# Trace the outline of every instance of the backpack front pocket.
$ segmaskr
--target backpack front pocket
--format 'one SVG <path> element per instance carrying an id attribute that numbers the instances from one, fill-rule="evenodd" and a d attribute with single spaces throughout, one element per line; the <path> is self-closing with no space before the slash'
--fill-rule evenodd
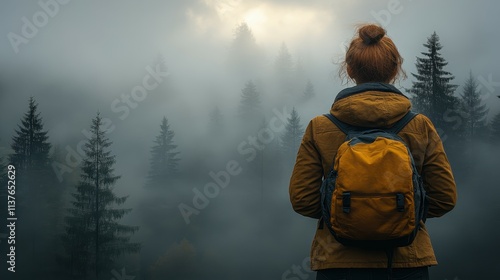
<path id="1" fill-rule="evenodd" d="M 356 240 L 385 240 L 398 238 L 410 234 L 415 226 L 415 212 L 412 193 L 366 194 L 346 192 L 335 194 L 332 210 L 331 220 L 332 226 L 338 237 Z"/>

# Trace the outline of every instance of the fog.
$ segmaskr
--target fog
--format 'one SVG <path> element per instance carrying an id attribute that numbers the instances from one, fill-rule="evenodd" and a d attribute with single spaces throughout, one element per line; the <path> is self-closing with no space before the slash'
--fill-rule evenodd
<path id="1" fill-rule="evenodd" d="M 229 0 L 65 1 L 34 1 L 4 1 L 0 5 L 0 155 L 5 161 L 12 152 L 12 138 L 28 108 L 29 98 L 34 96 L 50 143 L 59 151 L 51 160 L 69 167 L 64 173 L 53 170 L 58 183 L 54 187 L 62 195 L 58 223 L 48 230 L 55 236 L 63 235 L 63 211 L 69 207 L 81 169 L 71 166 L 98 111 L 107 124 L 106 136 L 113 142 L 110 149 L 116 160 L 114 173 L 121 176 L 113 191 L 128 198 L 123 207 L 133 209 L 120 222 L 141 227 L 131 239 L 142 244 L 141 252 L 120 256 L 103 277 L 117 279 L 123 268 L 134 279 L 299 279 L 315 279 L 314 272 L 285 277 L 287 271 L 307 263 L 316 221 L 294 213 L 289 202 L 288 185 L 294 158 L 277 156 L 285 122 L 294 107 L 298 111 L 303 129 L 314 116 L 327 113 L 337 93 L 348 85 L 338 77 L 338 65 L 358 23 L 378 22 L 384 26 L 405 60 L 403 67 L 409 77 L 394 84 L 404 92 L 411 87 L 416 59 L 425 49 L 423 45 L 433 32 L 437 33 L 443 46 L 441 53 L 448 63 L 446 70 L 454 74 L 458 97 L 471 70 L 478 82 L 484 102 L 489 107 L 488 120 L 500 111 L 500 74 L 498 1 L 421 1 L 399 0 L 355 1 L 340 0 L 286 1 Z M 471 143 L 463 151 L 451 150 L 449 155 L 457 182 L 459 199 L 456 208 L 446 216 L 427 221 L 439 265 L 430 269 L 432 279 L 491 279 L 500 273 L 497 236 L 500 230 L 497 219 L 500 209 L 495 200 L 500 194 L 498 180 L 493 177 L 500 163 L 500 149 L 484 139 Z M 179 173 L 163 188 L 146 188 L 152 150 L 163 116 L 167 118 L 179 156 Z M 215 179 L 222 170 L 228 174 L 227 184 L 208 200 L 208 205 L 186 219 L 179 209 L 181 203 L 193 207 L 193 198 L 209 183 L 222 184 Z M 261 103 L 258 119 L 247 120 L 239 118 L 242 90 L 250 80 L 255 84 Z M 275 64 L 282 45 L 287 47 L 294 70 L 287 88 L 280 84 Z M 255 49 L 239 50 L 235 40 L 237 27 L 246 22 L 255 40 Z M 0 239 L 2 279 L 31 279 L 21 272 L 27 267 L 18 267 L 20 274 L 6 273 L 4 240 Z M 272 140 L 260 149 L 250 143 L 264 128 Z M 54 263 L 39 279 L 66 279 Z M 308 80 L 314 87 L 314 96 L 305 98 L 303 94 Z M 217 106 L 222 117 L 215 129 L 211 116 Z M 56 240 L 54 251 L 64 252 Z M 146 88 L 136 97 L 138 87 Z"/>

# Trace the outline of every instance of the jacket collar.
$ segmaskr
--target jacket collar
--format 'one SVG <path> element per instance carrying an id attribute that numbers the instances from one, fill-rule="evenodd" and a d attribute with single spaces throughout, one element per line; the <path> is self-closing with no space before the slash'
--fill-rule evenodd
<path id="1" fill-rule="evenodd" d="M 360 93 L 368 91 L 391 92 L 399 94 L 406 97 L 407 98 L 404 94 L 391 84 L 376 82 L 368 82 L 370 83 L 365 83 L 357 85 L 356 86 L 347 88 L 340 91 L 335 99 L 335 102 L 341 99 Z"/>

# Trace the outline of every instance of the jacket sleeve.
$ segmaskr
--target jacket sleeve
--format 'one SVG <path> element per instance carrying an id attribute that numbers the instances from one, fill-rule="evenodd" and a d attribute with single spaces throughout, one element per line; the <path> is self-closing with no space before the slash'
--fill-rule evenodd
<path id="1" fill-rule="evenodd" d="M 321 216 L 320 195 L 320 187 L 322 182 L 323 172 L 320 154 L 318 151 L 313 138 L 313 121 L 311 121 L 305 131 L 297 156 L 296 161 L 290 181 L 289 190 L 290 199 L 293 209 L 298 213 L 305 216 L 313 218 L 318 218 Z"/>
<path id="2" fill-rule="evenodd" d="M 425 152 L 422 173 L 425 188 L 427 192 L 429 207 L 427 216 L 428 218 L 439 217 L 452 210 L 455 206 L 457 197 L 456 186 L 449 161 L 444 150 L 443 144 L 438 134 L 430 120 L 426 118 L 427 124 L 428 143 Z"/>

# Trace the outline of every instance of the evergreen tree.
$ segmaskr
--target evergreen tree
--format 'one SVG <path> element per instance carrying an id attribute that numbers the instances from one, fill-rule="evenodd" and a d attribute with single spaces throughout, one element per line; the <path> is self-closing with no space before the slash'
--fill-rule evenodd
<path id="1" fill-rule="evenodd" d="M 497 113 L 493 118 L 490 123 L 490 140 L 492 144 L 496 145 L 500 145 L 500 113 Z"/>
<path id="2" fill-rule="evenodd" d="M 292 157 L 296 156 L 299 147 L 304 133 L 303 127 L 300 123 L 300 118 L 295 108 L 293 108 L 290 117 L 286 120 L 288 121 L 285 127 L 285 131 L 281 139 L 281 144 L 282 150 L 286 157 Z"/>
<path id="3" fill-rule="evenodd" d="M 289 51 L 284 41 L 281 45 L 274 63 L 275 76 L 275 80 L 277 88 L 277 92 L 280 94 L 279 98 L 285 98 L 287 99 L 293 96 L 297 96 L 297 89 L 300 83 L 300 79 L 296 77 L 297 72 L 295 71 L 292 56 Z"/>
<path id="4" fill-rule="evenodd" d="M 414 81 L 410 91 L 413 95 L 412 102 L 416 110 L 428 116 L 433 122 L 437 128 L 446 128 L 444 117 L 446 111 L 455 108 L 458 103 L 457 99 L 453 94 L 457 86 L 450 83 L 455 77 L 451 74 L 443 69 L 448 64 L 439 52 L 442 48 L 438 36 L 435 32 L 427 39 L 429 40 L 423 45 L 427 48 L 427 52 L 422 52 L 423 57 L 417 57 L 416 67 L 417 69 L 417 74 L 411 73 L 417 81 Z"/>
<path id="5" fill-rule="evenodd" d="M 27 177 L 31 177 L 39 179 L 40 172 L 46 171 L 49 166 L 49 153 L 51 146 L 48 140 L 47 131 L 43 131 L 43 126 L 42 119 L 37 111 L 38 105 L 32 96 L 29 101 L 29 108 L 27 113 L 25 113 L 24 117 L 21 121 L 21 123 L 15 131 L 15 135 L 11 147 L 14 152 L 10 157 L 10 162 L 15 166 L 18 171 L 32 175 Z"/>
<path id="6" fill-rule="evenodd" d="M 234 32 L 234 38 L 232 44 L 232 48 L 233 50 L 241 52 L 252 51 L 257 47 L 254 35 L 253 34 L 247 23 L 243 22 L 237 26 Z"/>
<path id="7" fill-rule="evenodd" d="M 53 174 L 50 168 L 50 153 L 51 145 L 48 141 L 48 132 L 44 130 L 43 121 L 39 112 L 37 103 L 32 96 L 29 100 L 28 109 L 14 133 L 11 146 L 13 153 L 9 155 L 9 161 L 16 169 L 16 215 L 23 217 L 23 223 L 19 223 L 17 239 L 19 243 L 17 247 L 20 257 L 18 263 L 21 267 L 25 266 L 27 269 L 20 272 L 21 277 L 34 278 L 36 274 L 43 274 L 52 258 L 47 253 L 47 257 L 41 260 L 37 259 L 41 253 L 50 250 L 52 232 L 50 227 L 57 213 L 51 211 L 52 206 L 59 202 L 55 199 L 58 195 Z"/>
<path id="8" fill-rule="evenodd" d="M 62 239 L 67 255 L 66 263 L 71 272 L 73 279 L 87 276 L 91 270 L 95 272 L 95 278 L 99 279 L 99 273 L 112 265 L 114 258 L 126 253 L 139 252 L 140 244 L 130 242 L 131 235 L 138 230 L 138 227 L 122 225 L 117 222 L 132 209 L 115 208 L 126 202 L 127 197 L 118 197 L 113 191 L 113 187 L 120 177 L 114 174 L 115 157 L 109 149 L 112 143 L 105 135 L 105 131 L 101 128 L 102 120 L 99 114 L 92 121 L 90 132 L 92 136 L 84 145 L 85 156 L 81 164 L 82 171 L 80 180 L 73 195 L 72 207 L 68 210 L 69 214 L 66 218 L 66 230 Z"/>
<path id="9" fill-rule="evenodd" d="M 249 80 L 245 85 L 242 91 L 241 99 L 239 107 L 239 111 L 238 113 L 241 118 L 247 120 L 254 120 L 260 115 L 261 111 L 261 105 L 260 96 L 257 90 L 256 86 L 253 81 Z"/>
<path id="10" fill-rule="evenodd" d="M 310 80 L 308 80 L 304 91 L 303 94 L 303 96 L 307 99 L 309 99 L 315 96 L 315 92 L 314 87 Z"/>
<path id="11" fill-rule="evenodd" d="M 275 61 L 275 72 L 279 83 L 287 85 L 291 80 L 294 70 L 292 57 L 285 43 L 283 42 L 280 47 L 278 54 Z"/>
<path id="12" fill-rule="evenodd" d="M 241 75 L 246 76 L 246 77 L 255 75 L 261 61 L 261 52 L 257 44 L 253 33 L 247 24 L 244 22 L 237 26 L 234 32 L 234 38 L 230 50 L 229 59 L 229 63 L 233 70 L 237 71 Z"/>
<path id="13" fill-rule="evenodd" d="M 481 104 L 481 94 L 478 89 L 478 85 L 477 81 L 473 78 L 472 71 L 469 77 L 464 86 L 463 92 L 460 96 L 461 113 L 464 120 L 464 135 L 467 139 L 472 140 L 477 134 L 479 129 L 485 127 L 488 110 L 485 104 Z"/>
<path id="14" fill-rule="evenodd" d="M 276 72 L 279 76 L 290 77 L 291 77 L 292 74 L 294 69 L 293 66 L 293 62 L 291 54 L 289 52 L 288 48 L 284 42 L 282 42 L 277 56 L 275 62 L 275 68 Z"/>
<path id="15" fill-rule="evenodd" d="M 148 179 L 148 186 L 161 186 L 178 171 L 179 158 L 177 158 L 178 152 L 175 151 L 177 147 L 173 141 L 175 134 L 170 128 L 167 118 L 163 117 L 160 127 L 160 134 L 156 137 L 154 145 L 151 150 L 150 169 Z"/>

